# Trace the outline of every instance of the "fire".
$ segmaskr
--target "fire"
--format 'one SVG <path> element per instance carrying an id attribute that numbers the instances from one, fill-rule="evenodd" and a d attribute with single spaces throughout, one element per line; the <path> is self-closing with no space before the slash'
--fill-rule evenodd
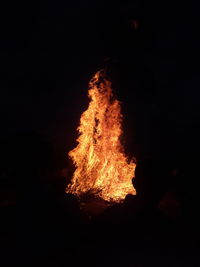
<path id="1" fill-rule="evenodd" d="M 120 142 L 120 137 L 122 134 L 122 130 L 121 126 L 122 120 L 120 102 L 114 98 L 110 81 L 106 79 L 104 71 L 98 71 L 90 81 L 88 94 L 90 101 L 88 108 L 82 115 L 80 120 L 80 124 L 77 130 L 80 134 L 77 140 L 78 144 L 69 154 L 76 168 L 72 178 L 72 183 L 68 186 L 66 191 L 79 196 L 84 193 L 90 192 L 108 201 L 120 202 L 125 198 L 127 194 L 136 194 L 134 187 L 133 189 L 132 180 L 136 165 L 133 160 L 129 162 L 125 155 L 123 147 Z"/>

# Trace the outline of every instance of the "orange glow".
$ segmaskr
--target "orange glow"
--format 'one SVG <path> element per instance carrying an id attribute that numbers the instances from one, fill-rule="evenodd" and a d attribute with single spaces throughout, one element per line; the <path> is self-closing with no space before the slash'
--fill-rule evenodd
<path id="1" fill-rule="evenodd" d="M 111 87 L 111 83 L 107 80 L 103 71 L 98 71 L 90 81 L 88 94 L 90 101 L 88 108 L 81 116 L 80 123 L 78 130 L 80 134 L 77 140 L 78 144 L 69 154 L 76 168 L 72 178 L 71 184 L 67 187 L 66 191 L 79 196 L 83 193 L 90 192 L 108 201 L 120 202 L 125 198 L 127 194 L 136 194 L 132 184 L 132 179 L 134 175 L 136 164 L 132 161 L 128 162 L 128 160 L 124 153 L 124 150 L 120 142 L 120 137 L 122 134 L 121 124 L 122 120 L 121 109 L 119 101 L 114 98 Z"/>

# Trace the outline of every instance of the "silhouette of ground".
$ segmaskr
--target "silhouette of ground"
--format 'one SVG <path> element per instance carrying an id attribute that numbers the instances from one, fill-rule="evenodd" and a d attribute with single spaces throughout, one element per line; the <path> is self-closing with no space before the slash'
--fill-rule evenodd
<path id="1" fill-rule="evenodd" d="M 64 164 L 55 158 L 54 151 L 36 134 L 27 134 L 29 135 L 18 136 L 2 144 L 1 157 L 1 188 L 3 192 L 0 203 L 1 219 L 0 223 L 2 262 L 8 265 L 18 262 L 20 266 L 34 266 L 39 262 L 45 266 L 62 266 L 70 263 L 76 266 L 119 266 L 123 265 L 146 266 L 150 262 L 156 266 L 191 266 L 198 262 L 199 243 L 198 204 L 198 187 L 188 187 L 188 181 L 195 181 L 196 169 L 190 165 L 182 164 L 175 168 L 176 164 L 162 161 L 144 160 L 138 161 L 136 172 L 136 177 L 133 182 L 137 192 L 136 196 L 127 196 L 124 202 L 119 204 L 107 202 L 89 193 L 78 198 L 64 192 L 67 184 L 66 174 L 72 172 L 63 170 Z M 17 151 L 17 156 L 9 157 L 10 151 Z"/>

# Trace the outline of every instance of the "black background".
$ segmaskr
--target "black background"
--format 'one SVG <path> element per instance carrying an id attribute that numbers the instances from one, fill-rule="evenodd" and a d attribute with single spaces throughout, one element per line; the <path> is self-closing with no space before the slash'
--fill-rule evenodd
<path id="1" fill-rule="evenodd" d="M 117 98 L 122 101 L 122 108 L 124 116 L 125 142 L 128 150 L 137 157 L 168 158 L 186 157 L 195 151 L 198 142 L 199 130 L 198 124 L 199 118 L 199 79 L 198 75 L 199 47 L 198 33 L 199 29 L 198 7 L 191 2 L 173 1 L 102 1 L 30 1 L 23 1 L 1 3 L 0 83 L 1 93 L 1 136 L 12 136 L 18 133 L 34 132 L 49 140 L 58 149 L 65 153 L 75 145 L 75 130 L 78 125 L 81 113 L 86 109 L 88 104 L 87 93 L 88 82 L 96 71 L 106 66 L 111 73 L 110 75 Z"/>

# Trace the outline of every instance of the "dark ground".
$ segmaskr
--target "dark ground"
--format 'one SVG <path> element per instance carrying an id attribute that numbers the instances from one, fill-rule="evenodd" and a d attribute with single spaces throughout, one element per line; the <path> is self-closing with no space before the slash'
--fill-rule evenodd
<path id="1" fill-rule="evenodd" d="M 3 1 L 0 5 L 0 116 L 1 122 L 0 145 L 0 229 L 1 245 L 0 266 L 18 265 L 23 266 L 64 266 L 69 265 L 80 266 L 199 266 L 199 153 L 200 149 L 199 68 L 199 6 L 195 1 L 89 1 L 55 1 Z M 87 85 L 94 72 L 105 67 L 113 84 L 115 94 L 122 104 L 124 134 L 122 140 L 128 155 L 135 156 L 140 165 L 138 178 L 143 177 L 144 184 L 138 184 L 140 194 L 135 199 L 127 198 L 124 204 L 111 206 L 104 210 L 106 204 L 98 199 L 89 202 L 82 212 L 75 198 L 64 193 L 64 189 L 69 181 L 73 172 L 72 163 L 68 161 L 66 154 L 75 146 L 75 131 L 82 113 L 88 105 L 87 93 Z M 156 202 L 152 195 L 157 196 Z"/>
<path id="2" fill-rule="evenodd" d="M 172 161 L 145 159 L 137 161 L 136 176 L 133 182 L 137 192 L 137 196 L 128 196 L 122 204 L 108 203 L 90 195 L 82 196 L 80 201 L 72 195 L 66 194 L 65 190 L 67 182 L 66 176 L 72 177 L 70 173 L 63 172 L 63 166 L 66 167 L 52 149 L 37 136 L 30 135 L 25 137 L 18 143 L 18 147 L 13 144 L 13 151 L 18 151 L 18 155 L 9 164 L 2 177 L 1 184 L 2 196 L 1 203 L 1 266 L 12 266 L 17 263 L 21 266 L 34 266 L 39 264 L 47 266 L 127 266 L 145 266 L 150 263 L 156 266 L 199 266 L 199 216 L 198 212 L 199 202 L 198 188 L 188 186 L 188 181 L 195 180 L 195 164 L 192 169 L 190 163 L 177 165 Z M 6 152 L 4 152 L 1 162 L 5 159 Z M 68 169 L 72 168 L 68 164 Z"/>

